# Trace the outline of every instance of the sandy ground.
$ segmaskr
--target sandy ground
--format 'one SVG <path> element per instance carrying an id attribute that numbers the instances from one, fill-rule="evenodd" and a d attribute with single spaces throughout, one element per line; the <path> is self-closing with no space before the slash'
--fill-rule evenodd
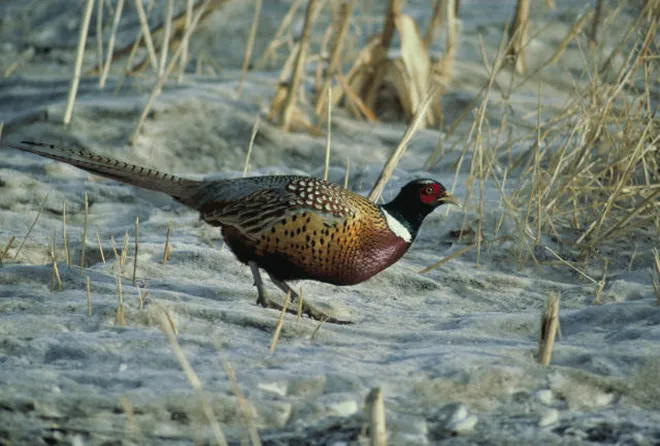
<path id="1" fill-rule="evenodd" d="M 183 444 L 211 441 L 212 433 L 197 397 L 153 317 L 153 308 L 166 308 L 178 330 L 178 340 L 202 384 L 218 421 L 231 445 L 247 440 L 245 421 L 223 364 L 231 363 L 263 444 L 359 444 L 365 437 L 364 399 L 371 388 L 380 386 L 385 397 L 390 445 L 458 444 L 660 444 L 660 314 L 649 279 L 650 257 L 623 252 L 610 267 L 601 305 L 592 305 L 596 287 L 567 268 L 519 267 L 507 246 L 493 244 L 482 252 L 479 269 L 473 250 L 423 275 L 418 271 L 463 248 L 449 233 L 460 228 L 465 214 L 455 209 L 437 211 L 429 217 L 411 250 L 399 263 L 361 285 L 346 288 L 303 282 L 305 299 L 355 321 L 351 326 L 335 326 L 287 316 L 275 354 L 267 351 L 279 313 L 257 307 L 250 274 L 222 244 L 220 232 L 201 223 L 195 214 L 165 197 L 90 176 L 71 167 L 3 148 L 0 152 L 0 249 L 14 234 L 18 238 L 0 270 L 0 444 Z M 122 62 L 115 66 L 105 90 L 99 89 L 96 76 L 83 78 L 71 126 L 61 125 L 80 19 L 72 1 L 10 1 L 0 4 L 0 67 L 3 71 L 31 47 L 35 54 L 0 83 L 0 117 L 7 140 L 24 137 L 80 145 L 100 153 L 184 175 L 240 176 L 255 116 L 267 113 L 278 72 L 274 66 L 248 74 L 242 98 L 236 99 L 235 91 L 251 16 L 251 2 L 233 2 L 217 10 L 193 40 L 191 71 L 200 55 L 215 62 L 216 72 L 186 75 L 184 82 L 166 86 L 134 147 L 126 145 L 149 91 L 152 80 L 142 77 L 122 79 Z M 487 79 L 477 42 L 480 33 L 492 58 L 514 2 L 475 0 L 463 2 L 461 39 L 452 86 L 442 100 L 449 119 L 459 115 Z M 345 157 L 351 160 L 349 188 L 366 194 L 405 128 L 403 123 L 370 124 L 354 121 L 337 109 L 333 118 L 331 180 L 343 182 Z M 572 83 L 583 81 L 580 48 L 573 43 L 559 63 L 516 92 L 508 105 L 494 97 L 487 116 L 495 130 L 506 107 L 513 106 L 511 120 L 523 130 L 535 124 L 538 81 L 542 84 L 544 113 L 551 117 L 572 93 Z M 252 174 L 293 173 L 321 176 L 326 138 L 284 133 L 262 119 L 252 154 Z M 466 171 L 454 181 L 456 153 L 450 152 L 429 172 L 422 169 L 440 134 L 431 129 L 418 132 L 384 194 L 387 200 L 411 177 L 434 176 L 464 197 Z M 534 1 L 532 30 L 545 29 L 529 51 L 531 67 L 548 57 L 584 8 L 570 1 L 560 1 L 552 13 Z M 80 263 L 84 192 L 90 199 L 86 270 L 59 263 L 64 290 L 51 291 L 52 272 L 46 247 L 56 232 L 58 257 L 63 260 L 62 203 L 68 205 L 68 234 L 73 264 Z M 550 291 L 561 294 L 561 334 L 549 368 L 535 362 L 541 309 Z M 126 327 L 115 325 L 117 293 L 111 235 L 120 246 L 127 231 L 132 236 L 123 281 Z M 254 53 L 259 58 L 289 6 L 289 1 L 266 1 Z M 499 192 L 490 184 L 485 191 L 485 238 L 492 237 L 500 211 Z M 137 275 L 146 308 L 139 310 L 138 288 L 132 286 L 134 217 L 140 218 L 140 245 Z M 118 42 L 129 43 L 139 29 L 134 7 L 128 4 Z M 381 25 L 382 5 L 360 15 L 362 33 Z M 409 1 L 405 10 L 425 24 L 431 8 L 423 1 Z M 631 6 L 603 44 L 614 45 L 635 11 Z M 446 144 L 460 150 L 472 124 L 468 118 Z M 17 257 L 16 251 L 47 193 L 43 214 Z M 172 228 L 172 261 L 161 265 L 168 223 Z M 84 67 L 91 68 L 96 58 L 92 29 Z M 87 316 L 85 276 L 91 280 L 92 317 Z M 320 41 L 329 16 L 326 10 L 313 34 Z M 102 261 L 96 239 L 98 233 L 108 263 Z M 440 54 L 444 37 L 440 34 L 433 48 Z M 475 209 L 468 206 L 468 223 L 474 223 Z M 515 233 L 515 229 L 504 226 L 499 234 Z M 638 243 L 658 243 L 657 235 Z M 152 15 L 162 14 L 161 1 Z M 515 147 L 514 156 L 528 147 Z"/>

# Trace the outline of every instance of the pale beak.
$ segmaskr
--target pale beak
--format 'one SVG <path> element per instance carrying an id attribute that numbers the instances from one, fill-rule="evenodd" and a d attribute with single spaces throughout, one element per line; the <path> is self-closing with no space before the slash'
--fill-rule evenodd
<path id="1" fill-rule="evenodd" d="M 462 206 L 460 200 L 455 196 L 447 192 L 446 195 L 438 199 L 438 203 L 441 204 L 452 204 L 457 206 L 462 209 Z"/>

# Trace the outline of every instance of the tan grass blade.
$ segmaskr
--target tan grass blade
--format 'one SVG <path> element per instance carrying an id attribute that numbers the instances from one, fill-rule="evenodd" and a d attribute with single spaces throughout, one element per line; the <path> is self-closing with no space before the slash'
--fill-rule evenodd
<path id="1" fill-rule="evenodd" d="M 67 227 L 66 201 L 63 201 L 62 212 L 62 232 L 64 249 L 65 261 L 67 266 L 71 267 L 71 260 L 68 242 Z"/>
<path id="2" fill-rule="evenodd" d="M 470 250 L 477 246 L 475 242 L 466 246 L 460 250 L 455 252 L 439 261 L 419 271 L 419 274 L 423 274 L 435 269 L 452 260 L 459 257 Z"/>
<path id="3" fill-rule="evenodd" d="M 299 7 L 303 4 L 303 0 L 294 0 L 282 21 L 274 37 L 270 42 L 266 50 L 260 59 L 260 60 L 255 63 L 256 70 L 262 70 L 270 58 L 272 58 L 274 53 L 279 45 L 282 37 L 291 24 Z"/>
<path id="4" fill-rule="evenodd" d="M 436 0 L 432 14 L 432 17 L 426 33 L 423 40 L 426 48 L 428 48 L 432 42 L 434 38 L 434 32 L 440 25 L 444 19 L 444 15 L 443 7 L 447 0 Z"/>
<path id="5" fill-rule="evenodd" d="M 431 102 L 436 98 L 440 89 L 440 85 L 433 85 L 427 92 L 425 97 L 420 103 L 411 121 L 398 145 L 383 168 L 376 183 L 368 196 L 369 201 L 375 202 L 379 199 L 386 184 L 404 153 L 408 143 L 423 120 Z"/>
<path id="6" fill-rule="evenodd" d="M 99 86 L 104 89 L 114 53 L 114 47 L 119 23 L 123 9 L 124 3 L 125 0 L 118 0 L 116 5 L 112 24 L 110 37 L 107 49 L 105 62 L 101 68 L 101 75 L 99 79 Z"/>
<path id="7" fill-rule="evenodd" d="M 189 41 L 185 42 L 182 42 L 182 50 L 181 55 L 179 61 L 179 70 L 177 78 L 177 82 L 182 82 L 184 76 L 185 70 L 188 60 L 188 55 Z M 187 32 L 191 25 L 193 14 L 193 0 L 186 0 L 186 7 L 183 25 L 182 29 L 184 34 Z"/>
<path id="8" fill-rule="evenodd" d="M 250 61 L 259 21 L 259 16 L 261 8 L 262 0 L 255 0 L 255 7 L 253 15 L 252 23 L 247 41 L 247 43 L 239 81 L 237 88 L 237 97 L 241 98 L 243 85 L 248 66 Z"/>
<path id="9" fill-rule="evenodd" d="M 249 440 L 252 446 L 261 446 L 261 442 L 255 422 L 253 413 L 249 403 L 245 395 L 240 388 L 234 369 L 228 360 L 223 360 L 222 362 L 224 371 L 231 383 L 233 392 L 239 403 L 239 407 L 248 432 Z"/>
<path id="10" fill-rule="evenodd" d="M 106 262 L 105 255 L 103 250 L 103 246 L 101 241 L 100 236 L 98 232 L 96 232 L 100 255 L 103 264 L 107 263 Z"/>
<path id="11" fill-rule="evenodd" d="M 413 108 L 407 111 L 407 115 L 411 117 L 423 99 L 428 87 L 431 83 L 432 66 L 427 49 L 419 33 L 415 21 L 409 16 L 401 14 L 395 18 L 396 27 L 400 37 L 401 43 L 401 56 L 409 78 L 408 95 Z M 426 113 L 426 119 L 423 124 L 427 123 L 431 125 L 435 124 L 433 113 Z"/>
<path id="12" fill-rule="evenodd" d="M 596 296 L 593 302 L 595 304 L 601 304 L 601 300 L 602 292 L 606 283 L 608 264 L 609 266 L 609 262 L 606 258 L 603 269 L 603 274 L 598 286 Z"/>
<path id="13" fill-rule="evenodd" d="M 444 0 L 445 12 L 447 26 L 447 30 L 445 48 L 445 53 L 442 58 L 434 67 L 434 70 L 444 84 L 448 83 L 451 78 L 453 61 L 456 51 L 456 43 L 457 39 L 456 32 L 457 25 L 456 17 L 456 13 L 458 6 L 458 0 Z"/>
<path id="14" fill-rule="evenodd" d="M 399 0 L 389 0 L 382 33 L 378 42 L 372 49 L 372 56 L 375 63 L 371 65 L 371 72 L 366 83 L 366 89 L 363 95 L 361 95 L 367 106 L 373 109 L 376 101 L 377 93 L 381 85 L 385 73 L 381 70 L 383 62 L 388 60 L 387 55 L 393 39 L 396 28 L 395 22 L 396 18 L 400 13 L 401 6 Z"/>
<path id="15" fill-rule="evenodd" d="M 140 22 L 142 37 L 144 39 L 146 48 L 153 71 L 157 74 L 159 73 L 157 56 L 154 47 L 151 31 L 149 27 L 146 14 L 141 0 L 136 0 L 134 1 Z"/>
<path id="16" fill-rule="evenodd" d="M 158 66 L 158 75 L 162 76 L 166 68 L 169 46 L 170 48 L 170 39 L 172 30 L 173 8 L 173 0 L 167 0 L 167 4 L 165 17 L 164 24 L 165 24 L 161 47 L 161 52 L 159 61 Z"/>
<path id="17" fill-rule="evenodd" d="M 362 100 L 355 92 L 352 87 L 348 84 L 343 75 L 338 72 L 337 77 L 344 92 L 349 99 L 351 104 L 355 104 L 355 105 L 361 114 L 363 116 L 369 121 L 373 122 L 377 121 L 376 115 Z M 336 102 L 336 100 L 332 102 Z"/>
<path id="18" fill-rule="evenodd" d="M 331 133 L 332 107 L 332 103 L 331 99 L 332 95 L 332 89 L 329 85 L 328 90 L 327 113 L 327 134 L 325 156 L 324 161 L 324 165 L 323 178 L 326 182 L 328 178 L 330 160 L 331 144 Z"/>
<path id="19" fill-rule="evenodd" d="M 63 123 L 67 126 L 70 122 L 72 117 L 73 109 L 80 79 L 82 64 L 84 53 L 87 35 L 94 3 L 94 0 L 87 0 L 83 12 L 80 27 L 79 37 L 73 74 L 70 83 L 66 105 L 63 119 Z"/>
<path id="20" fill-rule="evenodd" d="M 134 256 L 133 270 L 132 279 L 132 285 L 136 287 L 137 267 L 139 251 L 139 217 L 136 216 L 135 223 L 135 233 Z"/>
<path id="21" fill-rule="evenodd" d="M 183 370 L 189 382 L 199 398 L 202 411 L 207 419 L 214 435 L 216 443 L 221 446 L 227 446 L 227 442 L 223 432 L 212 407 L 204 391 L 200 380 L 187 359 L 185 354 L 177 339 L 170 323 L 170 319 L 165 309 L 157 305 L 150 306 L 150 314 L 157 322 L 164 333 L 176 358 Z"/>
<path id="22" fill-rule="evenodd" d="M 370 446 L 387 446 L 387 439 L 386 420 L 384 406 L 383 394 L 380 388 L 373 388 L 366 397 L 365 406 L 369 418 L 370 438 Z"/>
<path id="23" fill-rule="evenodd" d="M 559 326 L 559 296 L 554 293 L 550 293 L 541 317 L 541 323 L 539 343 L 539 347 L 538 362 L 545 365 L 549 365 L 555 340 Z"/>
<path id="24" fill-rule="evenodd" d="M 165 246 L 163 256 L 162 263 L 164 266 L 167 262 L 167 261 L 171 259 L 170 236 L 171 230 L 171 224 L 168 223 L 167 229 L 166 236 Z"/>
<path id="25" fill-rule="evenodd" d="M 336 33 L 333 44 L 330 57 L 329 65 L 326 72 L 326 77 L 322 88 L 319 93 L 315 111 L 318 116 L 322 113 L 324 104 L 328 95 L 332 103 L 332 92 L 328 93 L 331 85 L 331 80 L 335 72 L 339 70 L 340 57 L 344 41 L 348 28 L 354 2 L 352 1 L 345 1 L 340 5 L 339 18 L 339 27 Z"/>
<path id="26" fill-rule="evenodd" d="M 96 0 L 97 5 L 96 24 L 97 51 L 97 65 L 102 66 L 104 58 L 103 55 L 103 20 L 104 0 Z"/>
<path id="27" fill-rule="evenodd" d="M 514 18 L 509 33 L 510 43 L 511 43 L 508 54 L 514 58 L 516 71 L 520 73 L 526 73 L 526 66 L 524 48 L 527 38 L 527 34 L 529 18 L 529 0 L 518 0 L 516 6 Z"/>
<path id="28" fill-rule="evenodd" d="M 287 294 L 283 303 L 281 312 L 279 317 L 278 322 L 274 331 L 270 347 L 270 351 L 272 354 L 275 350 L 283 324 L 287 308 L 291 298 L 291 293 L 290 290 Z"/>
<path id="29" fill-rule="evenodd" d="M 35 219 L 29 228 L 26 234 L 20 244 L 13 258 L 16 260 L 21 250 L 32 231 L 42 213 L 48 198 L 49 192 L 47 192 L 41 204 Z"/>
<path id="30" fill-rule="evenodd" d="M 55 283 L 57 283 L 57 287 L 60 292 L 63 288 L 58 266 L 57 263 L 57 258 L 55 248 L 56 250 L 56 233 L 53 234 L 52 244 L 49 248 L 49 254 L 51 258 L 52 264 L 53 276 L 57 281 L 53 281 L 52 288 L 54 291 L 55 287 Z"/>
<path id="31" fill-rule="evenodd" d="M 3 264 L 3 260 L 6 256 L 13 243 L 16 238 L 15 235 L 12 235 L 5 246 L 2 252 L 0 252 L 0 266 L 4 265 Z"/>
<path id="32" fill-rule="evenodd" d="M 92 317 L 92 307 L 91 296 L 90 277 L 86 275 L 86 289 L 88 317 Z"/>
<path id="33" fill-rule="evenodd" d="M 658 278 L 658 282 L 656 284 L 656 278 L 651 274 L 652 283 L 656 296 L 656 305 L 660 306 L 660 255 L 657 248 L 653 248 L 652 251 L 654 259 L 654 266 L 655 274 Z"/>
<path id="34" fill-rule="evenodd" d="M 293 73 L 287 92 L 286 98 L 279 117 L 279 121 L 285 131 L 290 129 L 294 112 L 298 88 L 302 75 L 308 51 L 312 25 L 314 20 L 314 12 L 316 5 L 316 0 L 309 0 L 307 6 L 302 34 L 299 48 L 294 66 Z"/>

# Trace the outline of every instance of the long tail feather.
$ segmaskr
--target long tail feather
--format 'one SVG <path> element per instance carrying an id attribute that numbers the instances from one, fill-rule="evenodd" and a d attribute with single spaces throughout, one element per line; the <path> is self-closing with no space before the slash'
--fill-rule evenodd
<path id="1" fill-rule="evenodd" d="M 67 163 L 91 173 L 143 188 L 167 194 L 186 205 L 191 206 L 191 201 L 203 182 L 186 179 L 155 170 L 109 158 L 96 155 L 85 150 L 60 148 L 50 144 L 32 141 L 21 141 L 21 144 L 5 144 L 11 147 L 20 150 Z"/>

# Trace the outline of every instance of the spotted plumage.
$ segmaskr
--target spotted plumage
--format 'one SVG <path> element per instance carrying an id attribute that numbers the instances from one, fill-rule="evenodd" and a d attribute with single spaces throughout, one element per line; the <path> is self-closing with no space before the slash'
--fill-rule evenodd
<path id="1" fill-rule="evenodd" d="M 459 203 L 439 182 L 425 179 L 410 181 L 392 202 L 379 207 L 360 195 L 323 180 L 301 176 L 267 176 L 227 180 L 193 181 L 92 154 L 85 151 L 58 148 L 48 144 L 25 141 L 12 147 L 68 163 L 96 174 L 141 187 L 166 193 L 187 206 L 200 212 L 200 218 L 209 224 L 221 227 L 225 242 L 240 261 L 250 266 L 258 289 L 260 305 L 278 307 L 266 298 L 258 268 L 265 270 L 277 286 L 288 292 L 293 292 L 284 281 L 306 279 L 341 285 L 353 285 L 368 279 L 397 261 L 409 248 L 424 218 L 436 207 L 444 203 Z M 324 318 L 322 314 L 307 305 L 306 313 L 313 317 Z"/>

